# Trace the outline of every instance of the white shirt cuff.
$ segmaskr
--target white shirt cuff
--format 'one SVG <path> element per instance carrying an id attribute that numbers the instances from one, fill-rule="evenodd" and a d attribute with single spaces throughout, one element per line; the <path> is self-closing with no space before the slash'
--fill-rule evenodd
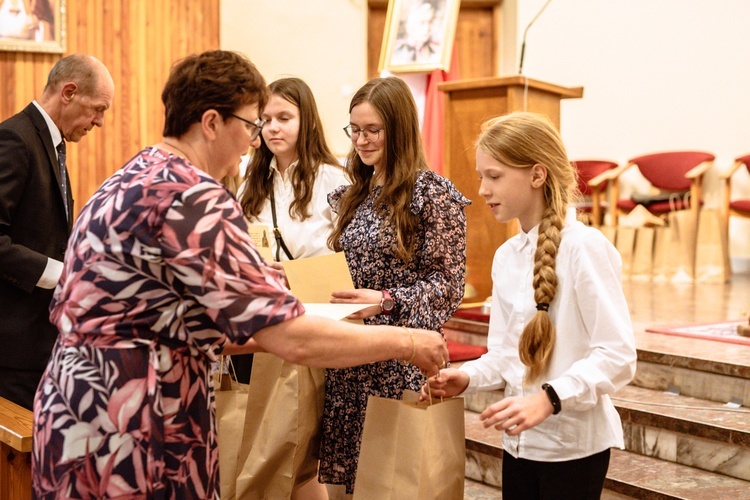
<path id="1" fill-rule="evenodd" d="M 45 289 L 53 289 L 57 284 L 61 276 L 63 269 L 63 263 L 48 257 L 47 265 L 42 275 L 37 283 L 37 287 Z"/>

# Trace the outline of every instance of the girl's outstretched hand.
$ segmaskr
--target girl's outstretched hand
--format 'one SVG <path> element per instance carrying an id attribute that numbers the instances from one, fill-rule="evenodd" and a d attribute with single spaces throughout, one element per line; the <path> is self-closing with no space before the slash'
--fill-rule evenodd
<path id="1" fill-rule="evenodd" d="M 422 386 L 420 393 L 420 400 L 424 401 L 429 399 L 430 395 L 434 398 L 457 396 L 465 391 L 469 384 L 470 379 L 467 373 L 457 369 L 451 368 L 439 370 L 438 375 L 428 378 L 427 383 Z M 429 394 L 427 387 L 429 384 Z"/>
<path id="2" fill-rule="evenodd" d="M 554 410 L 545 392 L 543 391 L 532 395 L 523 397 L 509 397 L 489 406 L 479 415 L 485 429 L 493 425 L 497 430 L 504 431 L 509 435 L 516 435 L 539 424 L 552 414 Z"/>
<path id="3" fill-rule="evenodd" d="M 347 303 L 370 304 L 377 304 L 356 312 L 347 317 L 347 319 L 354 320 L 368 318 L 377 315 L 381 313 L 380 303 L 382 296 L 382 292 L 369 289 L 354 289 L 352 290 L 347 290 L 333 291 L 330 300 L 331 303 Z"/>

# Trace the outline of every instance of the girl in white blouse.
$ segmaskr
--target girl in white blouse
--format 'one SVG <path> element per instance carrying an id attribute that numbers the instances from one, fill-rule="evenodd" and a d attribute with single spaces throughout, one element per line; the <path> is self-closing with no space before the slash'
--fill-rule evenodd
<path id="1" fill-rule="evenodd" d="M 243 211 L 250 222 L 279 228 L 278 236 L 268 238 L 275 261 L 305 258 L 332 253 L 326 242 L 333 228 L 334 216 L 327 200 L 327 194 L 340 186 L 349 184 L 344 171 L 328 147 L 312 91 L 304 81 L 298 78 L 282 78 L 269 85 L 270 97 L 260 116 L 263 121 L 262 141 L 249 163 L 241 195 Z M 296 413 L 269 403 L 264 411 L 262 428 L 255 434 L 266 441 L 251 448 L 245 463 L 252 465 L 252 482 L 238 483 L 238 498 L 244 493 L 265 494 L 282 498 L 326 499 L 327 494 L 325 486 L 317 482 L 319 426 L 323 408 L 324 386 L 324 370 L 295 365 L 268 354 L 254 354 L 252 372 L 281 373 L 287 382 L 281 380 L 273 387 L 315 387 L 312 394 L 300 389 Z M 274 400 L 268 393 L 274 388 L 257 386 L 251 375 L 250 385 L 251 397 L 256 395 Z M 290 429 L 279 422 L 293 423 L 297 421 Z M 285 442 L 289 435 L 294 436 L 294 442 Z M 316 424 L 301 424 L 302 418 Z"/>
<path id="2" fill-rule="evenodd" d="M 609 463 L 609 447 L 624 447 L 621 422 L 609 395 L 626 385 L 634 377 L 636 362 L 634 335 L 620 280 L 621 262 L 618 252 L 600 232 L 575 220 L 575 212 L 567 209 L 576 188 L 576 175 L 557 131 L 545 116 L 528 113 L 515 113 L 486 121 L 476 143 L 476 167 L 480 181 L 479 192 L 499 223 L 518 219 L 521 231 L 497 249 L 492 266 L 493 288 L 487 354 L 458 368 L 447 368 L 429 381 L 432 396 L 453 396 L 464 393 L 504 389 L 504 398 L 486 408 L 481 417 L 485 425 L 503 432 L 503 495 L 505 499 L 574 498 L 599 499 Z"/>

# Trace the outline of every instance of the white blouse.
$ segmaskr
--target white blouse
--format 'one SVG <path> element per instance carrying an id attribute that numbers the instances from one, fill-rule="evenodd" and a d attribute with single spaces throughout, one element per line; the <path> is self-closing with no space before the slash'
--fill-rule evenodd
<path id="1" fill-rule="evenodd" d="M 297 162 L 292 163 L 285 171 L 283 177 L 278 170 L 275 156 L 270 165 L 271 174 L 274 178 L 274 192 L 277 221 L 283 240 L 295 260 L 332 253 L 327 244 L 327 240 L 334 227 L 334 215 L 327 200 L 327 194 L 341 185 L 350 185 L 341 166 L 320 164 L 313 187 L 311 200 L 307 210 L 311 216 L 305 220 L 290 217 L 289 208 L 295 198 L 291 177 L 293 171 L 297 166 Z M 273 222 L 270 199 L 266 199 L 261 212 L 254 220 L 248 221 L 253 224 L 264 224 L 273 229 Z M 270 243 L 272 254 L 276 255 L 276 241 L 271 232 Z M 289 260 L 282 249 L 279 253 L 280 260 Z"/>
<path id="2" fill-rule="evenodd" d="M 466 393 L 504 388 L 506 397 L 531 395 L 540 391 L 542 383 L 547 382 L 554 388 L 563 405 L 559 415 L 552 415 L 539 425 L 515 436 L 503 435 L 503 448 L 515 457 L 539 461 L 562 461 L 586 457 L 612 447 L 624 448 L 623 431 L 619 416 L 608 395 L 625 386 L 635 376 L 636 352 L 633 329 L 621 285 L 621 257 L 600 231 L 573 220 L 566 220 L 556 261 L 558 288 L 549 310 L 556 332 L 556 341 L 548 369 L 542 380 L 529 387 L 523 387 L 524 366 L 519 359 L 518 344 L 523 329 L 536 312 L 532 283 L 535 252 L 538 238 L 538 225 L 528 233 L 521 232 L 502 245 L 496 252 L 492 267 L 493 291 L 488 340 L 488 353 L 479 359 L 462 365 L 460 369 L 469 374 L 470 383 Z"/>

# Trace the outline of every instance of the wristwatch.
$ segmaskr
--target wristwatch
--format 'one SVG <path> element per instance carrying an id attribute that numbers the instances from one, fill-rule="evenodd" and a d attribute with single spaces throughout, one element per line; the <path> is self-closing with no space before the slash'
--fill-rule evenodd
<path id="1" fill-rule="evenodd" d="M 544 382 L 541 387 L 545 392 L 550 401 L 553 408 L 553 415 L 557 415 L 561 410 L 561 402 L 556 392 L 552 386 Z"/>
<path id="2" fill-rule="evenodd" d="M 386 290 L 382 290 L 382 298 L 380 304 L 381 309 L 383 314 L 388 315 L 393 311 L 395 303 L 390 293 Z"/>

